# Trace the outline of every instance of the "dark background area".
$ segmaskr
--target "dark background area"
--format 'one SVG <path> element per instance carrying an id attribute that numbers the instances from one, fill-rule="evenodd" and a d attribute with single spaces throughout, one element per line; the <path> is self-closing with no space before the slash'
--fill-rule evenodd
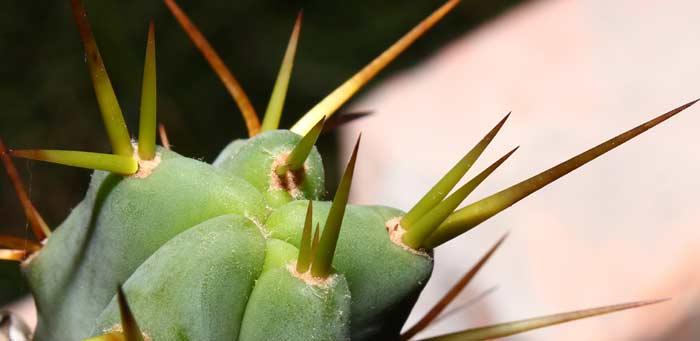
<path id="1" fill-rule="evenodd" d="M 259 114 L 264 112 L 296 14 L 303 8 L 304 18 L 296 60 L 281 127 L 286 129 L 307 110 L 441 4 L 437 0 L 399 1 L 186 1 L 178 2 L 207 37 L 245 89 Z M 84 58 L 83 51 L 67 0 L 43 2 L 7 1 L 0 9 L 0 134 L 10 147 L 63 149 L 109 152 L 109 143 L 102 124 Z M 220 82 L 161 1 L 85 1 L 90 22 L 132 135 L 137 134 L 141 82 L 147 24 L 150 19 L 155 20 L 158 73 L 158 120 L 164 123 L 175 150 L 184 155 L 210 162 L 225 145 L 235 138 L 246 136 L 245 126 L 236 106 Z M 33 201 L 51 227 L 55 228 L 82 197 L 87 186 L 91 171 L 16 159 L 17 165 L 29 189 Z M 514 0 L 466 1 L 412 47 L 369 86 L 378 82 L 388 74 L 416 64 L 450 40 L 461 35 L 518 2 Z M 0 234 L 32 238 L 18 202 L 6 176 L 0 176 Z M 0 261 L 0 304 L 8 301 L 23 290 L 16 263 Z M 331 194 L 336 180 L 335 140 L 333 134 L 326 134 L 319 143 L 326 164 Z"/>

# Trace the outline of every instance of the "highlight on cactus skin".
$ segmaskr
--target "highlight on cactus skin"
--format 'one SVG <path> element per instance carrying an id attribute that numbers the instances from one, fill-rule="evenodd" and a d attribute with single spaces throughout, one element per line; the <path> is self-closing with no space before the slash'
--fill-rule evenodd
<path id="1" fill-rule="evenodd" d="M 262 125 L 242 88 L 200 31 L 173 0 L 164 2 L 225 85 L 239 107 L 249 131 L 249 138 L 233 140 L 211 165 L 173 152 L 163 126 L 157 124 L 155 31 L 152 22 L 148 28 L 137 143 L 132 141 L 81 1 L 71 0 L 71 7 L 87 57 L 89 71 L 113 154 L 43 149 L 8 150 L 0 139 L 0 156 L 37 241 L 0 236 L 0 259 L 20 262 L 35 299 L 38 317 L 36 340 L 409 340 L 430 325 L 470 282 L 506 238 L 501 238 L 416 325 L 404 326 L 410 311 L 432 274 L 434 249 L 462 234 L 534 192 L 691 106 L 695 100 L 661 115 L 515 185 L 459 209 L 465 198 L 517 150 L 512 149 L 464 184 L 454 189 L 508 120 L 507 114 L 407 212 L 384 206 L 348 204 L 348 200 L 360 143 L 359 137 L 332 201 L 325 201 L 324 164 L 314 145 L 327 122 L 343 122 L 331 116 L 356 92 L 458 4 L 459 0 L 450 0 L 301 117 L 289 131 L 278 128 L 301 28 L 301 14 L 297 18 Z M 94 169 L 89 188 L 84 198 L 63 222 L 51 231 L 32 204 L 10 156 Z M 496 338 L 578 319 L 661 302 L 652 299 L 468 329 L 432 338 L 436 340 L 468 340 Z M 163 147 L 156 146 L 156 129 Z M 350 114 L 347 120 L 367 114 Z"/>

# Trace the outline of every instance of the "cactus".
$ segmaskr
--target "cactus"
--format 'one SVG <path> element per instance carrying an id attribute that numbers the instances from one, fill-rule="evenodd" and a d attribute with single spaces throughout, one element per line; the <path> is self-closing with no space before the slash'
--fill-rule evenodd
<path id="1" fill-rule="evenodd" d="M 432 274 L 434 249 L 471 229 L 534 192 L 696 103 L 687 103 L 600 144 L 530 178 L 462 208 L 458 208 L 468 195 L 516 151 L 516 147 L 455 190 L 458 184 L 508 120 L 507 114 L 407 212 L 384 206 L 353 205 L 348 203 L 355 163 L 361 162 L 359 137 L 332 201 L 325 201 L 324 165 L 314 144 L 335 111 L 388 64 L 458 4 L 459 0 L 450 0 L 304 115 L 290 130 L 278 129 L 301 27 L 301 14 L 297 18 L 262 125 L 242 88 L 193 23 L 173 0 L 164 2 L 222 80 L 242 112 L 250 137 L 232 141 L 211 165 L 172 152 L 162 126 L 157 128 L 155 34 L 152 22 L 149 26 L 144 69 L 138 143 L 131 139 L 80 0 L 70 1 L 83 44 L 97 99 L 112 147 L 112 154 L 57 150 L 8 150 L 0 139 L 0 155 L 38 242 L 0 236 L 0 259 L 19 261 L 35 299 L 39 322 L 34 336 L 38 340 L 345 340 L 410 339 L 430 324 L 477 273 L 506 238 L 501 238 L 416 325 L 401 332 L 413 305 Z M 51 231 L 30 201 L 10 156 L 94 169 L 89 189 L 84 198 L 60 226 Z M 468 340 L 501 337 L 559 323 L 660 302 L 655 300 L 627 303 L 476 328 L 434 338 L 438 340 Z M 158 128 L 163 146 L 155 146 Z"/>

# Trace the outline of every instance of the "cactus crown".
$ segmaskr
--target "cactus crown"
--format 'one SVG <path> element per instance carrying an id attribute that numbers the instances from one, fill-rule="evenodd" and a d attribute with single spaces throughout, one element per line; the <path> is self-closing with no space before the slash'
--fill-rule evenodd
<path id="1" fill-rule="evenodd" d="M 508 120 L 507 114 L 470 150 L 407 212 L 382 206 L 350 205 L 348 200 L 360 142 L 359 136 L 332 202 L 323 202 L 323 166 L 314 145 L 323 130 L 333 124 L 331 115 L 387 65 L 457 5 L 459 0 L 450 0 L 302 116 L 290 130 L 278 130 L 301 29 L 302 13 L 297 17 L 262 124 L 241 86 L 199 30 L 173 0 L 165 0 L 165 4 L 215 71 L 239 107 L 251 138 L 233 141 L 211 166 L 171 152 L 163 125 L 157 126 L 155 31 L 149 23 L 143 76 L 138 143 L 132 142 L 81 1 L 70 0 L 85 52 L 94 90 L 112 148 L 112 154 L 77 151 L 35 149 L 8 150 L 0 139 L 0 156 L 38 242 L 0 235 L 0 259 L 22 262 L 39 310 L 38 339 L 142 340 L 147 339 L 239 339 L 244 340 L 295 339 L 409 339 L 428 326 L 465 287 L 505 240 L 504 235 L 417 324 L 400 334 L 403 324 L 433 268 L 432 250 L 466 232 L 534 192 L 691 106 L 695 101 L 680 106 L 504 190 L 458 209 L 467 196 L 518 149 L 512 149 L 461 186 L 454 189 Z M 91 188 L 84 200 L 53 234 L 30 201 L 10 156 L 94 169 Z M 471 329 L 432 338 L 436 340 L 491 339 L 568 321 L 660 302 L 655 300 L 628 303 Z M 156 146 L 156 130 L 160 133 L 162 148 Z M 361 117 L 367 113 L 356 113 L 343 119 Z"/>

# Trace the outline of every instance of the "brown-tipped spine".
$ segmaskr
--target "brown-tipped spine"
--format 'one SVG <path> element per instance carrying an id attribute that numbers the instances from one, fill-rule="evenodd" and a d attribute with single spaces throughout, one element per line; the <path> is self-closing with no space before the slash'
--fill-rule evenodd
<path id="1" fill-rule="evenodd" d="M 32 203 L 29 197 L 17 170 L 2 139 L 0 137 L 0 157 L 5 168 L 7 174 L 10 179 L 13 186 L 23 208 L 25 216 L 28 221 L 33 233 L 39 242 L 47 238 L 51 233 L 51 231 L 46 223 Z"/>

